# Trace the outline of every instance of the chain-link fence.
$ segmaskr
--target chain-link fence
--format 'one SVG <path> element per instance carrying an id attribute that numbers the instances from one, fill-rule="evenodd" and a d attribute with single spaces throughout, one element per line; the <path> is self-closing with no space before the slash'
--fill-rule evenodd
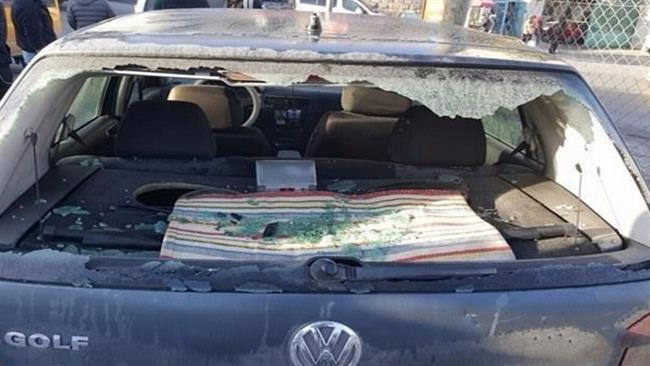
<path id="1" fill-rule="evenodd" d="M 650 43 L 650 0 L 546 0 L 541 18 L 527 19 L 522 32 L 532 33 L 532 44 L 557 54 L 576 67 L 590 83 L 619 127 L 644 171 L 647 180 L 650 176 L 650 57 L 648 50 Z"/>
<path id="2" fill-rule="evenodd" d="M 650 184 L 650 53 L 650 0 L 472 0 L 473 6 L 468 15 L 467 26 L 499 34 L 520 37 L 531 46 L 556 54 L 578 69 L 592 86 L 619 128 L 640 165 L 646 179 Z"/>
<path id="3" fill-rule="evenodd" d="M 579 68 L 598 91 L 605 94 L 601 96 L 617 122 L 625 123 L 630 118 L 646 120 L 650 125 L 650 58 L 647 52 L 647 48 L 650 42 L 650 0 L 547 0 L 542 16 L 544 21 L 538 35 L 541 39 L 540 45 L 552 52 L 557 49 L 557 54 Z"/>

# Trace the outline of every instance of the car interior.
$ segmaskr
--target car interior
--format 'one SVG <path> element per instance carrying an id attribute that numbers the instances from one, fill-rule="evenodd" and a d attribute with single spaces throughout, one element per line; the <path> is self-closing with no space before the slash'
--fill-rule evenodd
<path id="1" fill-rule="evenodd" d="M 47 211 L 26 213 L 20 211 L 33 196 L 33 190 L 25 193 L 0 219 L 0 225 L 18 212 L 24 221 L 15 225 L 5 241 L 14 241 L 21 250 L 49 248 L 71 252 L 108 255 L 159 256 L 169 223 L 176 214 L 178 199 L 207 191 L 219 198 L 272 191 L 281 196 L 291 191 L 330 192 L 350 197 L 387 192 L 399 193 L 435 190 L 456 192 L 477 217 L 498 231 L 517 260 L 594 254 L 623 247 L 623 241 L 613 228 L 588 207 L 581 205 L 579 229 L 575 224 L 579 199 L 544 175 L 544 156 L 533 127 L 520 108 L 512 110 L 502 109 L 482 119 L 439 116 L 418 101 L 369 85 L 345 85 L 297 84 L 289 86 L 234 87 L 215 80 L 193 80 L 167 77 L 98 75 L 86 79 L 51 145 L 52 168 L 39 182 Z M 262 240 L 280 229 L 275 222 L 263 224 Z M 235 226 L 242 215 L 230 213 L 227 220 Z M 273 178 L 260 176 L 263 168 L 272 170 Z M 281 163 L 280 168 L 268 168 L 264 162 Z"/>

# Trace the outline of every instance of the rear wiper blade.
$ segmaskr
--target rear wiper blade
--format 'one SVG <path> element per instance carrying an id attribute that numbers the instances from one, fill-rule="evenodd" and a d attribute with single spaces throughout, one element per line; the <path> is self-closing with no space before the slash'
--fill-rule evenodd
<path id="1" fill-rule="evenodd" d="M 400 263 L 376 264 L 361 263 L 358 261 L 347 258 L 335 258 L 319 257 L 310 262 L 309 269 L 311 277 L 318 281 L 331 282 L 358 281 L 414 280 L 434 280 L 492 275 L 497 274 L 497 269 L 490 267 L 480 267 L 476 264 L 470 263 L 412 263 L 404 264 Z M 349 264 L 356 262 L 356 265 Z"/>
<path id="2" fill-rule="evenodd" d="M 45 226 L 41 234 L 43 239 L 52 241 L 59 240 L 70 241 L 79 243 L 81 247 L 94 248 L 127 249 L 154 250 L 159 250 L 162 242 L 162 237 L 155 237 L 136 234 L 129 232 L 89 231 L 83 231 L 57 228 L 52 226 Z"/>

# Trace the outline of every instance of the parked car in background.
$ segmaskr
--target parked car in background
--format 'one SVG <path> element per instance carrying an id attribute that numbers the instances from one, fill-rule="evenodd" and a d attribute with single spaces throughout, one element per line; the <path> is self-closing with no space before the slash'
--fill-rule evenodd
<path id="1" fill-rule="evenodd" d="M 226 8 L 229 0 L 138 0 L 134 8 L 134 12 L 140 12 L 154 10 L 189 8 Z"/>
<path id="2" fill-rule="evenodd" d="M 155 10 L 190 8 L 243 8 L 276 9 L 290 9 L 289 3 L 285 0 L 138 0 L 134 8 L 135 13 L 146 11 Z"/>
<path id="3" fill-rule="evenodd" d="M 12 55 L 16 61 L 22 61 L 21 50 L 16 43 L 15 32 L 11 14 L 11 10 L 12 0 L 4 0 L 4 9 L 7 21 L 7 45 L 10 47 Z M 53 28 L 57 35 L 61 35 L 63 30 L 63 23 L 59 1 L 60 0 L 44 0 L 53 22 Z"/>
<path id="4" fill-rule="evenodd" d="M 228 9 L 181 9 L 130 14 L 69 34 L 43 49 L 21 74 L 0 104 L 0 365 L 40 366 L 257 365 L 319 366 L 472 365 L 646 365 L 650 354 L 650 194 L 615 127 L 589 86 L 574 68 L 515 39 L 448 25 L 386 17 L 381 19 L 347 14 L 313 15 L 305 12 Z"/>
<path id="5" fill-rule="evenodd" d="M 294 6 L 287 0 L 241 0 L 230 2 L 227 0 L 138 0 L 135 7 L 135 12 L 154 10 L 185 8 L 219 8 L 234 7 L 253 8 L 276 9 L 294 9 L 298 11 L 319 12 L 327 12 L 327 6 L 326 0 L 295 0 Z M 337 13 L 349 13 L 358 14 L 381 15 L 360 0 L 332 0 L 332 12 Z"/>

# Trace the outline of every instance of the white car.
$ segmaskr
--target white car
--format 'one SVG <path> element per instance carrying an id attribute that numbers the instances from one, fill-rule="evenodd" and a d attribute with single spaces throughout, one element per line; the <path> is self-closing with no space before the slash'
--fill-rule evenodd
<path id="1" fill-rule="evenodd" d="M 138 0 L 135 6 L 135 13 L 146 11 L 166 9 L 185 8 L 227 8 L 227 0 Z M 360 0 L 332 0 L 332 12 L 337 13 L 365 14 L 372 15 L 381 15 Z M 318 12 L 327 12 L 327 4 L 326 0 L 295 0 L 295 10 L 299 11 Z M 254 8 L 279 8 L 274 4 L 282 4 L 291 9 L 291 7 L 288 2 L 274 1 L 269 2 L 250 0 L 244 0 L 244 4 L 250 4 L 250 6 L 243 6 Z M 280 8 L 286 8 L 281 5 Z"/>
<path id="2" fill-rule="evenodd" d="M 223 8 L 227 7 L 227 0 L 138 0 L 134 8 L 135 13 L 153 10 L 184 8 Z"/>

